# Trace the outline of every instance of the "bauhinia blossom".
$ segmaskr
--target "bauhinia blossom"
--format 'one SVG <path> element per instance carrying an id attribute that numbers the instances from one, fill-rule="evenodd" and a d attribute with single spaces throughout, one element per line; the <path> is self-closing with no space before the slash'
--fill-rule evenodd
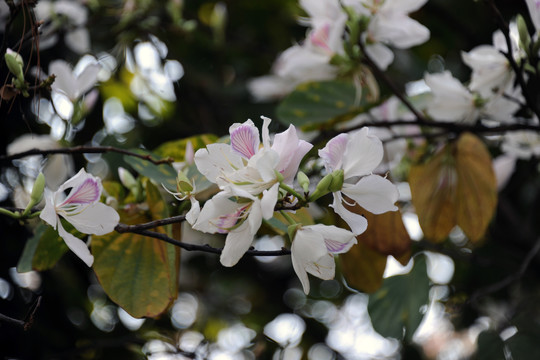
<path id="1" fill-rule="evenodd" d="M 209 144 L 206 149 L 199 149 L 195 155 L 195 162 L 199 170 L 208 180 L 217 184 L 221 190 L 227 190 L 241 196 L 244 191 L 252 195 L 258 195 L 278 182 L 277 172 L 281 174 L 285 183 L 291 184 L 302 159 L 313 146 L 307 142 L 299 139 L 295 129 L 292 125 L 285 131 L 276 135 L 271 146 L 268 128 L 270 122 L 269 118 L 263 117 L 264 122 L 262 130 L 262 147 L 260 146 L 259 131 L 252 121 L 248 120 L 242 124 L 236 123 L 229 128 L 231 144 Z"/>
<path id="2" fill-rule="evenodd" d="M 349 210 L 344 206 L 357 204 L 371 213 L 378 214 L 399 209 L 394 205 L 399 196 L 396 186 L 387 179 L 381 176 L 372 174 L 373 170 L 379 165 L 383 158 L 383 146 L 381 141 L 376 137 L 368 134 L 368 128 L 364 127 L 358 131 L 349 134 L 343 133 L 331 139 L 323 149 L 319 150 L 319 155 L 322 159 L 328 172 L 343 170 L 344 176 L 344 182 L 341 190 L 333 193 L 334 198 L 332 206 L 335 212 L 345 220 L 354 234 L 359 235 L 367 229 L 367 221 L 364 217 Z"/>
<path id="3" fill-rule="evenodd" d="M 103 235 L 112 232 L 119 221 L 119 214 L 111 207 L 99 202 L 102 191 L 102 187 L 100 179 L 86 173 L 84 169 L 82 169 L 74 176 L 61 185 L 55 193 L 50 192 L 45 196 L 46 204 L 40 215 L 40 218 L 57 230 L 59 235 L 63 238 L 67 246 L 90 267 L 93 263 L 94 259 L 85 242 L 66 231 L 62 225 L 60 216 L 70 223 L 80 232 L 86 234 Z M 65 198 L 64 191 L 71 188 L 69 194 Z"/>
<path id="4" fill-rule="evenodd" d="M 212 233 L 228 233 L 221 258 L 222 265 L 233 267 L 248 249 L 261 224 L 263 218 L 268 219 L 272 217 L 278 194 L 280 181 L 291 185 L 302 159 L 312 145 L 298 138 L 293 125 L 286 131 L 276 135 L 271 146 L 268 128 L 271 119 L 263 117 L 262 146 L 259 136 L 259 131 L 250 119 L 242 124 L 236 123 L 230 127 L 231 144 L 209 144 L 206 149 L 199 149 L 195 155 L 195 162 L 199 170 L 208 180 L 217 184 L 222 191 L 205 204 L 193 226 L 196 230 Z"/>
<path id="5" fill-rule="evenodd" d="M 329 280 L 334 278 L 335 274 L 335 267 L 334 254 L 346 253 L 357 241 L 354 234 L 350 231 L 333 226 L 329 226 L 318 224 L 307 226 L 300 226 L 296 231 L 291 248 L 291 255 L 293 267 L 302 284 L 304 292 L 308 294 L 310 290 L 310 286 L 308 277 L 308 273 L 324 280 Z"/>
<path id="6" fill-rule="evenodd" d="M 220 192 L 210 200 L 206 202 L 197 219 L 193 225 L 193 229 L 209 233 L 218 233 L 227 234 L 224 247 L 221 254 L 220 260 L 223 265 L 229 267 L 235 265 L 249 248 L 251 245 L 254 237 L 261 225 L 263 219 L 271 219 L 277 199 L 279 184 L 275 183 L 269 190 L 264 190 L 260 198 L 245 193 L 245 197 L 234 197 L 230 194 L 224 191 Z"/>

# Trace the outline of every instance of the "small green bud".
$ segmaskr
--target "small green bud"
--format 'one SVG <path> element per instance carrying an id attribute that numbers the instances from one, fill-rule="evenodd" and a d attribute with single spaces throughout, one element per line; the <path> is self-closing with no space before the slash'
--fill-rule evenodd
<path id="1" fill-rule="evenodd" d="M 331 174 L 332 176 L 332 181 L 329 187 L 330 192 L 334 192 L 339 191 L 342 189 L 344 180 L 344 170 L 342 169 L 338 169 L 340 170 L 336 170 Z"/>
<path id="2" fill-rule="evenodd" d="M 297 174 L 297 180 L 301 187 L 303 188 L 304 192 L 308 192 L 309 190 L 310 181 L 306 174 L 304 172 L 300 171 Z"/>
<path id="3" fill-rule="evenodd" d="M 15 52 L 8 48 L 5 54 L 5 60 L 9 70 L 19 81 L 24 81 L 24 74 L 23 72 L 24 62 L 22 58 L 19 54 Z"/>
<path id="4" fill-rule="evenodd" d="M 518 14 L 516 18 L 516 20 L 519 36 L 520 42 L 523 48 L 528 52 L 531 41 L 530 35 L 528 30 L 527 25 L 523 17 L 519 14 Z"/>
<path id="5" fill-rule="evenodd" d="M 32 208 L 40 202 L 43 196 L 43 194 L 45 186 L 45 178 L 44 176 L 41 172 L 36 179 L 34 183 L 29 202 L 22 215 L 25 216 L 29 214 Z"/>
<path id="6" fill-rule="evenodd" d="M 333 179 L 333 175 L 332 174 L 328 174 L 320 180 L 315 190 L 310 196 L 308 200 L 311 201 L 309 202 L 314 201 L 330 192 L 329 188 L 331 184 Z"/>
<path id="7" fill-rule="evenodd" d="M 194 188 L 191 182 L 183 171 L 179 171 L 177 177 L 177 189 L 181 194 L 185 194 L 190 193 L 194 190 Z"/>

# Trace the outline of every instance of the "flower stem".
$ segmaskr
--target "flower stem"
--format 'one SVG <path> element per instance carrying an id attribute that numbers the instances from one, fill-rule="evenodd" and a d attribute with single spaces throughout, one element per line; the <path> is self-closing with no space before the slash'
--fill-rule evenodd
<path id="1" fill-rule="evenodd" d="M 280 210 L 281 215 L 288 221 L 290 225 L 296 225 L 297 223 L 289 214 L 282 210 Z"/>
<path id="2" fill-rule="evenodd" d="M 11 217 L 14 218 L 18 218 L 19 216 L 19 215 L 13 212 L 6 209 L 0 207 L 0 214 L 6 215 Z"/>
<path id="3" fill-rule="evenodd" d="M 305 202 L 306 200 L 304 196 L 299 193 L 291 187 L 283 183 L 280 183 L 280 188 L 281 188 L 285 190 L 292 195 L 298 198 L 300 201 Z"/>

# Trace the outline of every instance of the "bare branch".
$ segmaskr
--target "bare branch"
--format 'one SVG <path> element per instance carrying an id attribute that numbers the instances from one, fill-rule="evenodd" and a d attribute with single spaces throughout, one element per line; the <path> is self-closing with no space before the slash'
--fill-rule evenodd
<path id="1" fill-rule="evenodd" d="M 75 146 L 77 147 L 42 150 L 37 148 L 16 154 L 0 156 L 0 162 L 4 162 L 35 155 L 64 154 L 94 153 L 102 153 L 113 152 L 139 158 L 150 162 L 157 165 L 166 163 L 169 164 L 175 161 L 171 158 L 158 160 L 149 155 L 140 154 L 126 150 L 109 146 Z"/>

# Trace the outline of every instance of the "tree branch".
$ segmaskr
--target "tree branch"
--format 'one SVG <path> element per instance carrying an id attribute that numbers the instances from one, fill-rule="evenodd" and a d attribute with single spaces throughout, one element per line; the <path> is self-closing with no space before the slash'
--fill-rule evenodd
<path id="1" fill-rule="evenodd" d="M 43 150 L 35 148 L 24 152 L 10 155 L 4 155 L 0 156 L 0 162 L 5 162 L 34 155 L 64 154 L 93 153 L 102 153 L 113 152 L 139 158 L 150 162 L 157 165 L 166 163 L 170 164 L 175 160 L 172 158 L 158 160 L 149 155 L 144 155 L 111 146 L 75 146 L 77 147 Z"/>
<path id="2" fill-rule="evenodd" d="M 169 237 L 165 234 L 138 228 L 133 229 L 128 225 L 124 224 L 120 224 L 114 229 L 120 233 L 133 233 L 161 240 L 181 248 L 188 251 L 199 251 L 217 254 L 221 254 L 222 249 L 212 247 L 208 245 L 202 245 L 186 243 L 177 240 Z M 283 248 L 280 250 L 274 250 L 266 251 L 250 249 L 245 254 L 249 256 L 281 256 L 290 254 L 290 250 Z M 145 226 L 150 223 L 140 225 Z M 138 225 L 131 225 L 136 227 Z"/>

